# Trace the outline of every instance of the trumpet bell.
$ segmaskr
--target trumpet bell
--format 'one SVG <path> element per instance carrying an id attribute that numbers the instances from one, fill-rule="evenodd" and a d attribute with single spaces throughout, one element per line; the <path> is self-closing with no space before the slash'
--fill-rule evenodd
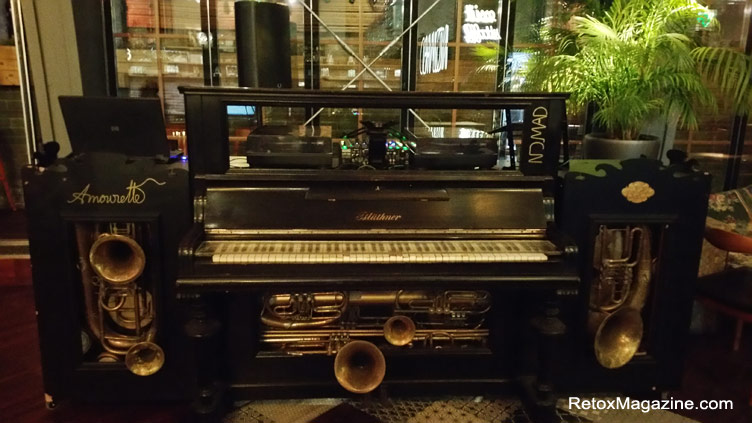
<path id="1" fill-rule="evenodd" d="M 154 343 L 146 341 L 134 344 L 127 352 L 125 356 L 125 364 L 129 371 L 139 376 L 148 376 L 153 374 L 160 370 L 164 363 L 165 357 L 164 352 L 161 347 Z"/>
<path id="2" fill-rule="evenodd" d="M 111 284 L 127 284 L 137 279 L 144 270 L 146 260 L 144 251 L 134 239 L 127 236 L 115 234 L 102 234 L 94 242 L 89 253 L 89 260 L 95 273 Z"/>
<path id="3" fill-rule="evenodd" d="M 412 319 L 406 316 L 397 315 L 388 319 L 384 325 L 383 329 L 385 338 L 391 345 L 398 346 L 403 346 L 408 344 L 414 340 L 416 328 Z"/>
<path id="4" fill-rule="evenodd" d="M 334 363 L 334 368 L 335 376 L 340 385 L 347 390 L 354 393 L 361 394 L 370 392 L 380 385 L 385 375 L 386 366 L 385 359 L 382 352 L 373 344 L 369 342 L 361 340 L 355 340 L 344 345 L 336 355 Z"/>
<path id="5" fill-rule="evenodd" d="M 643 335 L 643 323 L 640 311 L 631 307 L 623 307 L 610 314 L 605 314 L 600 324 L 591 321 L 591 327 L 597 327 L 595 334 L 594 345 L 596 358 L 599 363 L 606 368 L 613 369 L 621 367 L 628 363 L 634 356 L 638 349 Z"/>

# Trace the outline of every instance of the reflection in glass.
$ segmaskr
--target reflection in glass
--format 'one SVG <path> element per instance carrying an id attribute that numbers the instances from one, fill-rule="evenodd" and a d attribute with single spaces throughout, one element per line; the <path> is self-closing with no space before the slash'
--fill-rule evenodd
<path id="1" fill-rule="evenodd" d="M 258 107 L 248 104 L 233 104 L 226 107 L 226 120 L 231 168 L 333 168 L 346 170 L 367 169 L 501 169 L 504 163 L 499 163 L 499 135 L 493 132 L 495 128 L 493 110 L 416 110 L 425 120 L 426 126 L 420 123 L 405 127 L 400 126 L 400 109 L 373 109 L 323 108 L 318 125 L 303 125 L 306 117 L 304 108 Z M 452 124 L 452 116 L 457 116 L 459 120 Z"/>

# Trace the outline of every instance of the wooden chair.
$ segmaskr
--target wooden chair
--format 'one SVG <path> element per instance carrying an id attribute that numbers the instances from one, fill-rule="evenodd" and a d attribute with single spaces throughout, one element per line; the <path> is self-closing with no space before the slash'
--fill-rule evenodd
<path id="1" fill-rule="evenodd" d="M 752 268 L 727 268 L 721 272 L 698 278 L 696 299 L 707 308 L 736 319 L 736 328 L 733 343 L 733 351 L 739 351 L 744 324 L 752 322 Z M 733 253 L 752 254 L 752 237 L 720 229 L 707 227 L 705 231 L 705 237 L 708 242 L 717 248 L 726 251 L 727 255 Z M 748 403 L 752 406 L 752 392 Z"/>

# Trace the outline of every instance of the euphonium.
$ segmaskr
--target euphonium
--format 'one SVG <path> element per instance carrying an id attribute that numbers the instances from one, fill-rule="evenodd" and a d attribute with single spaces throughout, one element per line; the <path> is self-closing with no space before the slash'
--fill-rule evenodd
<path id="1" fill-rule="evenodd" d="M 594 281 L 591 293 L 591 311 L 588 317 L 589 332 L 594 335 L 594 348 L 597 361 L 606 368 L 618 368 L 629 362 L 637 352 L 642 339 L 644 330 L 641 312 L 647 299 L 652 272 L 651 232 L 646 226 L 629 229 L 608 229 L 602 227 L 596 243 L 596 249 L 601 248 L 599 280 Z M 636 238 L 639 246 L 633 252 Z"/>
<path id="2" fill-rule="evenodd" d="M 97 359 L 101 362 L 114 362 L 124 359 L 126 367 L 134 374 L 144 376 L 156 373 L 164 363 L 164 351 L 153 342 L 158 328 L 152 292 L 139 284 L 139 279 L 146 265 L 145 253 L 136 240 L 135 224 L 122 225 L 110 224 L 107 231 L 91 230 L 79 223 L 76 227 L 77 245 L 88 327 L 104 351 Z"/>

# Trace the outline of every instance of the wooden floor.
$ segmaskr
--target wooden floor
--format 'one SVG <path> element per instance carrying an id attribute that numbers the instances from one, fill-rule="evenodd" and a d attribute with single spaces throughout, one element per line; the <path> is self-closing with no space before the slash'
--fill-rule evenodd
<path id="1" fill-rule="evenodd" d="M 162 423 L 180 422 L 185 414 L 184 407 L 173 405 L 113 405 L 61 404 L 52 412 L 45 408 L 43 397 L 44 393 L 41 376 L 40 357 L 33 298 L 31 288 L 27 286 L 1 287 L 0 292 L 0 422 L 5 423 Z"/>
<path id="2" fill-rule="evenodd" d="M 4 209 L 0 209 L 0 239 L 27 239 L 27 220 L 24 211 L 20 210 L 14 212 Z"/>

